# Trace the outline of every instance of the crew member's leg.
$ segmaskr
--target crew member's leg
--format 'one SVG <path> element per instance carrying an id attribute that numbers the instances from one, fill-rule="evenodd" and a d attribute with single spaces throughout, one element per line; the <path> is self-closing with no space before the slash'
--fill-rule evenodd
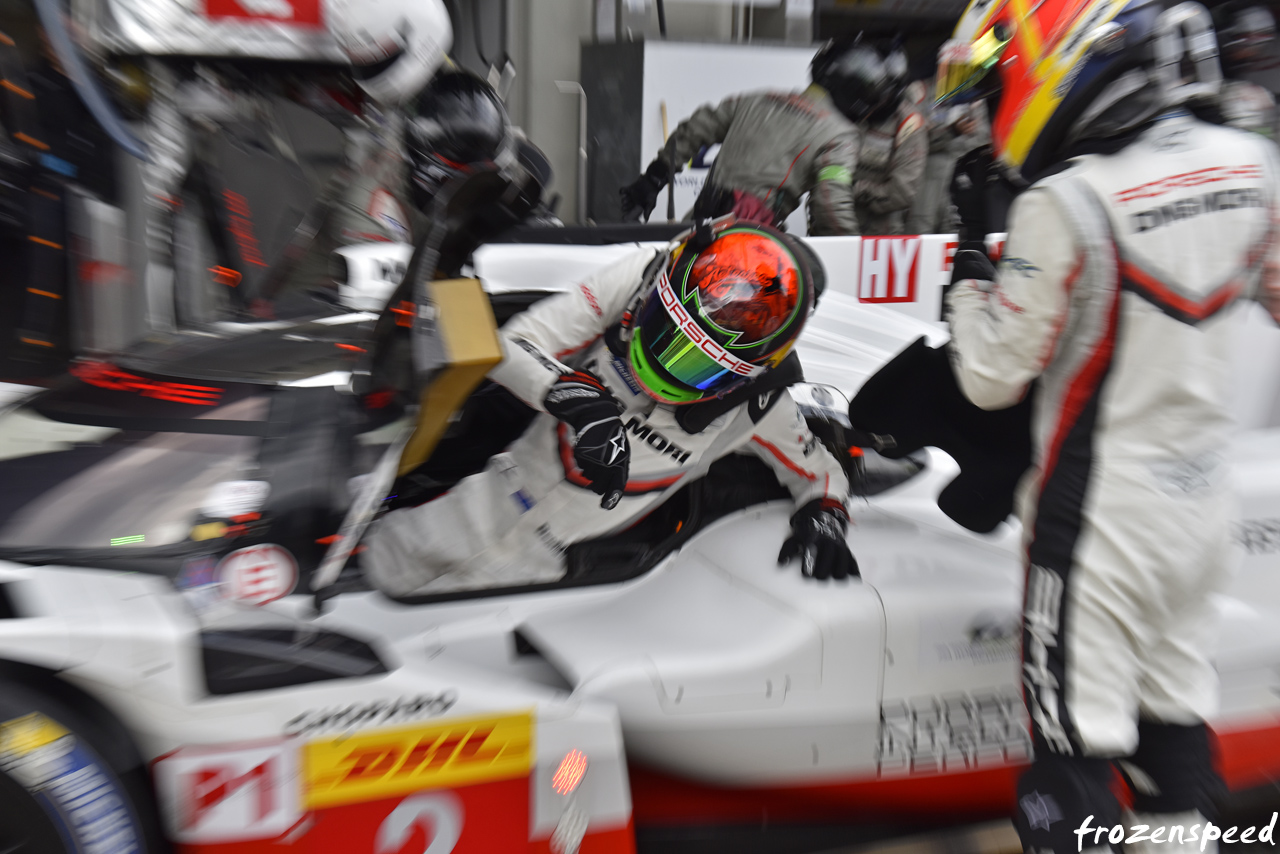
<path id="1" fill-rule="evenodd" d="M 1124 497 L 1107 494 L 1113 487 L 1103 467 L 1091 465 L 1087 454 L 1062 460 L 1040 491 L 1029 526 L 1029 567 L 1024 606 L 1023 647 L 1024 697 L 1032 723 L 1035 760 L 1019 782 L 1015 823 L 1026 851 L 1065 853 L 1108 848 L 1111 830 L 1121 823 L 1121 809 L 1113 790 L 1113 758 L 1130 754 L 1137 745 L 1138 684 L 1140 672 L 1134 629 L 1144 618 L 1138 595 L 1126 581 L 1132 574 L 1132 557 L 1124 533 L 1131 520 L 1111 513 L 1109 505 Z"/>
<path id="2" fill-rule="evenodd" d="M 1088 579 L 1089 568 L 1077 565 L 1062 573 L 1034 564 L 1029 571 L 1024 614 L 1023 649 L 1024 696 L 1031 719 L 1035 756 L 1032 767 L 1019 781 L 1015 823 L 1026 851 L 1060 853 L 1107 849 L 1109 830 L 1121 823 L 1121 810 L 1112 788 L 1114 776 L 1111 757 L 1128 754 L 1136 743 L 1136 661 L 1122 620 L 1100 600 Z M 1083 838 L 1076 833 L 1087 822 L 1096 829 Z M 1095 735 L 1093 745 L 1083 734 Z"/>
<path id="3" fill-rule="evenodd" d="M 1224 787 L 1213 766 L 1208 730 L 1203 721 L 1217 710 L 1218 680 L 1207 652 L 1212 648 L 1215 613 L 1212 594 L 1224 587 L 1229 578 L 1229 505 L 1227 497 L 1204 486 L 1190 491 L 1174 490 L 1160 513 L 1167 519 L 1182 517 L 1184 526 L 1162 520 L 1150 526 L 1166 548 L 1179 559 L 1162 562 L 1164 598 L 1154 620 L 1159 632 L 1140 652 L 1143 674 L 1140 684 L 1140 745 L 1133 756 L 1121 763 L 1135 796 L 1130 823 L 1167 828 L 1160 844 L 1149 842 L 1130 847 L 1128 851 L 1173 853 L 1201 849 L 1200 842 L 1185 842 L 1193 826 L 1218 819 L 1215 800 Z M 1174 844 L 1172 831 L 1181 826 L 1183 844 Z M 1217 848 L 1212 842 L 1204 850 Z"/>

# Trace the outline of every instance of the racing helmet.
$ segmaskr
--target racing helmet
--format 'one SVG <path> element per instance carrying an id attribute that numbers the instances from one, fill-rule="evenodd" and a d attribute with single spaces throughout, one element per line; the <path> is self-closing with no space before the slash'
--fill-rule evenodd
<path id="1" fill-rule="evenodd" d="M 644 391 L 661 403 L 688 404 L 723 396 L 780 364 L 792 349 L 814 305 L 816 294 L 808 257 L 791 238 L 766 225 L 735 220 L 729 216 L 679 237 L 630 316 L 628 355 L 631 372 Z"/>
<path id="2" fill-rule="evenodd" d="M 351 63 L 353 76 L 365 93 L 384 106 L 395 106 L 404 103 L 421 90 L 444 60 L 452 41 L 452 30 L 449 16 L 441 0 L 328 0 L 326 11 L 328 29 Z"/>
<path id="3" fill-rule="evenodd" d="M 1067 149 L 1084 140 L 1113 138 L 1143 126 L 1171 106 L 1216 95 L 1222 77 L 1209 13 L 1197 3 L 1187 1 L 1167 10 L 1154 0 L 1046 0 L 1033 6 L 1013 0 L 971 0 L 951 39 L 940 48 L 937 76 L 937 105 L 944 106 L 986 97 L 992 121 L 992 146 L 999 163 L 1029 180 L 1062 157 Z"/>
<path id="4" fill-rule="evenodd" d="M 422 209 L 446 181 L 475 170 L 478 165 L 493 164 L 510 143 L 509 122 L 504 106 L 490 85 L 470 72 L 458 68 L 439 73 L 419 95 L 416 102 L 416 117 L 409 122 L 406 134 L 412 170 L 412 192 L 416 206 Z"/>
<path id="5" fill-rule="evenodd" d="M 857 123 L 897 106 L 907 82 L 907 61 L 901 51 L 893 51 L 885 58 L 872 45 L 861 42 L 861 33 L 854 37 L 833 39 L 824 44 L 815 55 L 810 65 L 810 75 L 812 82 L 824 88 L 830 95 L 837 109 L 851 121 Z"/>

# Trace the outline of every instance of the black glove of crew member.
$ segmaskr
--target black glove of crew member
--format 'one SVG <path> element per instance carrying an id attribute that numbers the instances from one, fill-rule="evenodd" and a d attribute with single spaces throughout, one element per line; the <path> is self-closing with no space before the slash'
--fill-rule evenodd
<path id="1" fill-rule="evenodd" d="M 660 192 L 670 179 L 670 171 L 664 161 L 660 158 L 654 160 L 647 168 L 645 172 L 629 185 L 619 189 L 621 200 L 622 216 L 623 222 L 639 222 L 642 217 L 647 220 L 655 206 Z"/>
<path id="2" fill-rule="evenodd" d="M 802 576 L 823 580 L 831 578 L 861 577 L 856 560 L 851 553 L 845 540 L 849 516 L 843 505 L 831 499 L 814 499 L 799 509 L 791 518 L 792 534 L 784 543 L 778 557 L 778 565 L 784 565 L 797 556 L 801 558 Z"/>
<path id="3" fill-rule="evenodd" d="M 951 202 L 956 207 L 960 222 L 959 249 L 985 250 L 985 237 L 988 232 L 987 192 L 989 183 L 995 174 L 991 146 L 985 145 L 974 149 L 958 159 L 953 172 L 950 185 Z"/>
<path id="4" fill-rule="evenodd" d="M 584 370 L 563 375 L 553 384 L 544 401 L 546 411 L 569 426 L 574 432 L 573 451 L 576 464 L 588 481 L 588 489 L 602 496 L 601 507 L 611 509 L 618 504 L 626 486 L 629 468 L 630 450 L 624 427 L 619 417 L 624 408 L 597 377 Z"/>

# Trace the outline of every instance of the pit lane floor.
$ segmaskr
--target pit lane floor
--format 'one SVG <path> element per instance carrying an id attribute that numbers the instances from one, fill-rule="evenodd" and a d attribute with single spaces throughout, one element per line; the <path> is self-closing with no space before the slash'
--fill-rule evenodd
<path id="1" fill-rule="evenodd" d="M 902 827 L 770 827 L 751 830 L 740 828 L 711 830 L 704 835 L 696 833 L 672 834 L 642 830 L 638 833 L 638 850 L 643 854 L 818 854 L 1020 854 L 1022 849 L 1011 821 L 1001 819 L 972 824 L 930 829 L 923 820 L 917 829 Z M 1259 808 L 1236 810 L 1221 816 L 1221 827 L 1265 827 L 1271 820 L 1273 811 L 1280 809 L 1280 800 Z M 1219 844 L 1219 852 L 1276 850 L 1280 847 L 1256 842 L 1245 843 Z M 841 836 L 847 842 L 836 842 Z"/>
<path id="2" fill-rule="evenodd" d="M 1022 848 L 1012 822 L 1000 820 L 965 827 L 933 832 L 887 841 L 828 850 L 819 854 L 1020 854 Z M 1224 827 L 1264 827 L 1272 820 L 1272 811 L 1223 816 Z M 1237 842 L 1224 844 L 1219 842 L 1218 851 L 1236 851 L 1270 849 L 1274 851 L 1274 846 L 1259 842 L 1243 843 Z"/>
<path id="3" fill-rule="evenodd" d="M 834 849 L 821 854 L 1019 854 L 1022 850 L 1017 834 L 1009 820 L 1001 820 L 896 839 L 892 841 Z"/>

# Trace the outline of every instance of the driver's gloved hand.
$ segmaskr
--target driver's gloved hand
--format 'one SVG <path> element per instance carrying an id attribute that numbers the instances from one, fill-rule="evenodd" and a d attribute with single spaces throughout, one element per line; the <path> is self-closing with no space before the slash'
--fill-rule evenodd
<path id="1" fill-rule="evenodd" d="M 619 189 L 623 222 L 639 222 L 643 216 L 646 221 L 656 205 L 658 195 L 670 179 L 670 171 L 664 161 L 660 158 L 654 160 L 647 168 L 645 172 L 630 184 Z"/>
<path id="2" fill-rule="evenodd" d="M 988 230 L 987 189 L 990 181 L 995 177 L 992 146 L 986 145 L 974 149 L 957 160 L 950 183 L 950 196 L 959 218 L 959 248 L 985 251 L 985 238 Z"/>
<path id="3" fill-rule="evenodd" d="M 799 509 L 791 518 L 792 534 L 784 543 L 778 557 L 778 564 L 782 566 L 798 556 L 801 560 L 801 572 L 804 577 L 818 579 L 860 577 L 858 565 L 845 540 L 849 516 L 840 502 L 825 498 L 812 500 Z"/>
<path id="4" fill-rule="evenodd" d="M 630 448 L 620 416 L 624 408 L 596 376 L 583 370 L 561 375 L 543 400 L 546 411 L 567 425 L 573 432 L 573 451 L 576 464 L 588 481 L 590 490 L 602 496 L 601 507 L 611 509 L 617 505 L 625 490 L 629 470 Z"/>

